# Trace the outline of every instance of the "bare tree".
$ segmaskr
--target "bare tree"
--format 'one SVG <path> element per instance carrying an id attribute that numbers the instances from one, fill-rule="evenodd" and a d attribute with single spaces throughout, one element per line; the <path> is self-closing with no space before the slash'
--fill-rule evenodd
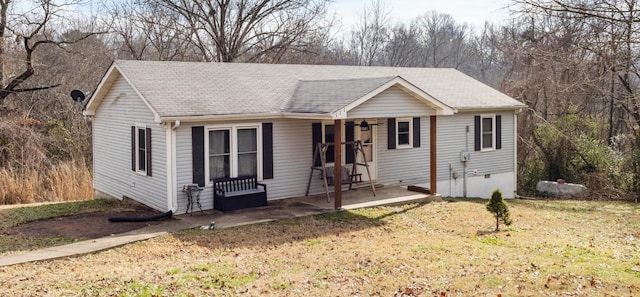
<path id="1" fill-rule="evenodd" d="M 26 83 L 35 73 L 39 66 L 34 64 L 35 55 L 39 49 L 47 45 L 53 45 L 63 50 L 63 46 L 80 41 L 96 33 L 92 32 L 85 33 L 80 36 L 74 36 L 75 39 L 66 39 L 60 36 L 56 37 L 51 28 L 58 26 L 62 28 L 66 19 L 65 10 L 78 4 L 77 0 L 71 0 L 63 2 L 57 2 L 53 0 L 40 0 L 36 2 L 36 6 L 19 13 L 11 13 L 12 0 L 0 0 L 0 61 L 2 65 L 0 73 L 0 105 L 11 94 L 43 90 L 56 87 L 61 85 L 53 80 L 48 83 L 37 85 L 30 85 Z M 15 40 L 16 44 L 8 44 L 7 40 Z M 9 48 L 14 50 L 8 53 Z M 11 69 L 10 73 L 5 71 Z"/>
<path id="2" fill-rule="evenodd" d="M 430 11 L 415 21 L 414 26 L 420 27 L 421 33 L 420 41 L 422 46 L 422 64 L 419 66 L 436 67 L 447 67 L 460 68 L 463 64 L 465 59 L 470 31 L 467 25 L 457 23 L 450 15 L 436 12 L 437 11 Z"/>
<path id="3" fill-rule="evenodd" d="M 370 5 L 364 7 L 358 23 L 356 25 L 349 38 L 347 43 L 348 49 L 353 60 L 351 64 L 371 66 L 374 65 L 380 65 L 382 60 L 383 51 L 389 39 L 390 27 L 389 10 L 378 0 L 373 0 Z"/>
<path id="4" fill-rule="evenodd" d="M 504 75 L 509 64 L 510 64 L 501 50 L 499 45 L 502 40 L 501 28 L 493 24 L 486 22 L 480 30 L 480 32 L 471 36 L 469 54 L 470 60 L 470 64 L 467 71 L 467 74 L 474 77 L 479 80 L 496 88 L 498 88 L 504 79 Z"/>
<path id="5" fill-rule="evenodd" d="M 156 2 L 143 2 L 132 0 L 125 1 L 113 1 L 107 4 L 105 10 L 109 11 L 114 20 L 112 28 L 112 32 L 115 36 L 111 46 L 117 48 L 117 58 L 132 58 L 138 60 L 202 60 L 193 56 L 191 41 L 191 29 L 183 21 L 183 17 L 178 13 Z"/>
<path id="6" fill-rule="evenodd" d="M 640 192 L 640 151 L 636 148 L 640 147 L 640 83 L 640 70 L 638 66 L 640 59 L 638 43 L 640 36 L 640 8 L 637 0 L 588 0 L 584 1 L 574 0 L 517 0 L 521 12 L 533 16 L 543 16 L 556 22 L 562 22 L 580 30 L 580 34 L 573 34 L 566 44 L 584 55 L 582 67 L 576 68 L 586 70 L 579 73 L 575 72 L 571 74 L 569 80 L 575 81 L 577 77 L 590 80 L 591 84 L 584 84 L 583 93 L 589 92 L 596 96 L 588 96 L 592 103 L 589 107 L 590 111 L 600 111 L 599 118 L 608 119 L 603 126 L 608 126 L 606 137 L 614 147 L 629 155 L 630 164 L 629 168 L 633 175 L 633 191 Z M 632 139 L 627 143 L 614 143 L 613 139 Z M 591 69 L 584 68 L 587 65 L 593 65 Z"/>
<path id="7" fill-rule="evenodd" d="M 328 0 L 218 0 L 214 1 L 206 0 L 146 0 L 147 5 L 159 4 L 180 16 L 181 24 L 188 34 L 191 43 L 205 61 L 218 61 L 222 62 L 243 61 L 251 62 L 256 61 L 264 61 L 265 57 L 269 57 L 268 62 L 278 62 L 285 52 L 306 44 L 302 41 L 310 35 L 314 35 L 319 31 L 327 30 L 321 21 L 325 14 Z"/>
<path id="8" fill-rule="evenodd" d="M 417 27 L 409 24 L 406 25 L 402 24 L 398 24 L 390 31 L 390 36 L 385 49 L 385 60 L 384 64 L 390 66 L 414 66 L 419 64 L 419 59 L 420 45 L 418 40 L 420 32 Z"/>

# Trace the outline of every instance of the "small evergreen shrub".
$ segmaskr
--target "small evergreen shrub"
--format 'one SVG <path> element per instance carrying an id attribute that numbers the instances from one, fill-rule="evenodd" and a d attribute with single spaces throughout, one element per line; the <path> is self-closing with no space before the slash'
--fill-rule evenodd
<path id="1" fill-rule="evenodd" d="M 512 221 L 510 217 L 510 214 L 508 206 L 504 200 L 501 191 L 497 188 L 492 194 L 490 201 L 486 205 L 486 209 L 494 215 L 496 219 L 496 231 L 499 231 L 500 220 L 506 225 L 511 225 Z"/>

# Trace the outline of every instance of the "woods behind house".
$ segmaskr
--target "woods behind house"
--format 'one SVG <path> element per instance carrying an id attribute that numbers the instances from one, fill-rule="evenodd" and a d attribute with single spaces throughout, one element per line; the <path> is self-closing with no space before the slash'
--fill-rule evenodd
<path id="1" fill-rule="evenodd" d="M 91 123 L 82 117 L 82 104 L 71 100 L 70 90 L 93 91 L 113 59 L 362 65 L 455 68 L 529 105 L 518 116 L 518 194 L 532 194 L 536 181 L 560 179 L 585 184 L 591 191 L 591 198 L 636 199 L 640 188 L 640 50 L 640 12 L 637 1 L 513 0 L 508 9 L 512 18 L 499 24 L 486 23 L 479 28 L 437 11 L 427 11 L 415 19 L 393 21 L 384 2 L 374 1 L 363 7 L 353 27 L 345 27 L 333 12 L 330 0 L 251 0 L 247 1 L 171 0 L 126 0 L 88 4 L 75 0 L 37 0 L 32 2 L 0 0 L 0 189 L 0 204 L 87 199 L 92 198 L 91 171 Z"/>

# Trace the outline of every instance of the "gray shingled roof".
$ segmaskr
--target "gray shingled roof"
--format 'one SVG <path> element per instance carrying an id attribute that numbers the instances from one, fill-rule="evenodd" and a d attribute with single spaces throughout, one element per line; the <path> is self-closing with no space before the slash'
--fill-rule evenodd
<path id="1" fill-rule="evenodd" d="M 329 113 L 339 109 L 353 102 L 393 79 L 394 77 L 383 77 L 381 78 L 370 78 L 356 79 L 300 81 L 294 94 L 285 110 L 289 112 L 300 113 Z"/>
<path id="2" fill-rule="evenodd" d="M 523 104 L 480 82 L 454 69 L 440 68 L 408 68 L 320 65 L 258 64 L 232 63 L 210 63 L 118 60 L 113 63 L 140 93 L 160 117 L 180 117 L 243 114 L 276 114 L 284 112 L 328 113 L 347 104 L 395 77 L 399 76 L 454 109 L 482 109 L 515 108 L 523 107 Z"/>

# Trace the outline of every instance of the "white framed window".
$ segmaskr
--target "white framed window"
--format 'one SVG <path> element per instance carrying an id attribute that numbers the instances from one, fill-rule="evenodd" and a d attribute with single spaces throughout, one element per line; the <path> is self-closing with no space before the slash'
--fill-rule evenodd
<path id="1" fill-rule="evenodd" d="M 148 157 L 148 149 L 147 144 L 149 143 L 148 139 L 149 135 L 145 126 L 137 125 L 135 127 L 135 171 L 140 174 L 147 175 L 148 163 L 147 165 Z"/>
<path id="2" fill-rule="evenodd" d="M 495 128 L 496 126 L 496 118 L 495 114 L 481 114 L 480 129 L 480 133 L 481 151 L 488 151 L 495 150 L 496 146 Z"/>
<path id="3" fill-rule="evenodd" d="M 213 126 L 207 127 L 207 133 L 205 133 L 205 173 L 209 182 L 219 178 L 224 178 L 244 176 L 256 176 L 262 180 L 262 146 L 261 129 L 259 124 L 239 124 L 230 126 Z"/>
<path id="4" fill-rule="evenodd" d="M 413 147 L 413 118 L 396 118 L 396 148 L 409 148 Z"/>

